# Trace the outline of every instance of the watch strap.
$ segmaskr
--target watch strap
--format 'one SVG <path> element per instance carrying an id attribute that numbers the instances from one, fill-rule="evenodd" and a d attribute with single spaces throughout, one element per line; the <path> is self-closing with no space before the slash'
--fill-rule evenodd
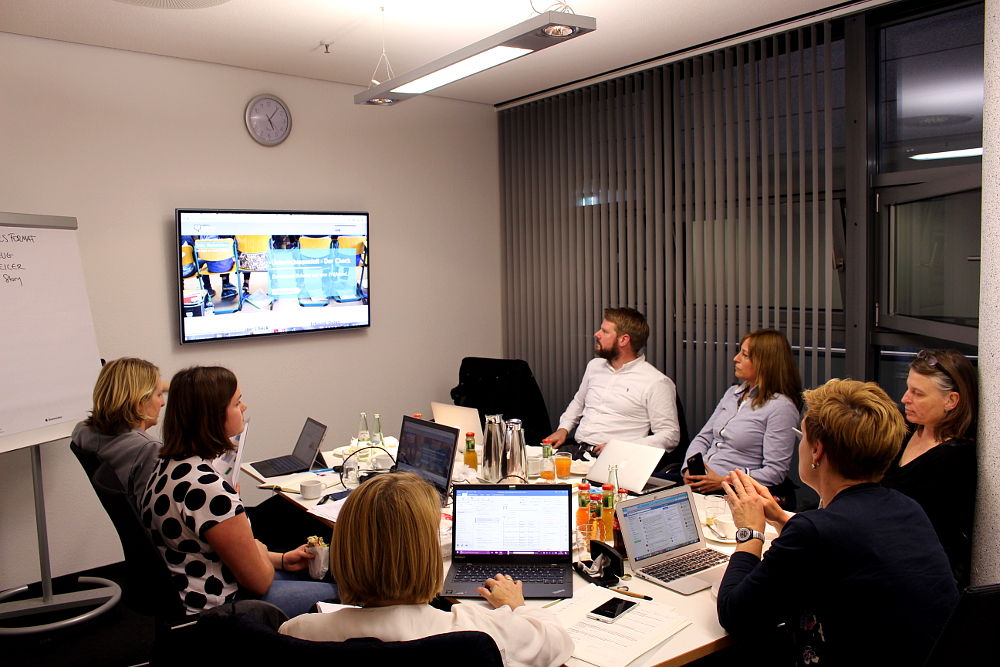
<path id="1" fill-rule="evenodd" d="M 764 534 L 760 531 L 754 530 L 747 527 L 742 527 L 736 531 L 736 539 L 738 543 L 744 543 L 749 541 L 752 539 L 758 539 L 762 542 L 765 542 Z"/>

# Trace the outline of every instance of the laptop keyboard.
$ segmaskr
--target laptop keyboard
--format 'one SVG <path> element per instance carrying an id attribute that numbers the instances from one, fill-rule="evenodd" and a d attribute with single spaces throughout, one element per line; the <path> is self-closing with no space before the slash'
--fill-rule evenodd
<path id="1" fill-rule="evenodd" d="M 561 566 L 543 565 L 479 565 L 467 564 L 456 566 L 454 581 L 459 582 L 476 582 L 481 583 L 494 576 L 499 572 L 527 583 L 559 584 L 564 582 L 565 576 L 565 568 Z"/>
<path id="2" fill-rule="evenodd" d="M 298 468 L 301 468 L 302 464 L 293 456 L 289 455 L 269 460 L 268 463 L 277 473 L 291 471 Z"/>
<path id="3" fill-rule="evenodd" d="M 665 582 L 673 581 L 692 574 L 712 568 L 730 560 L 728 555 L 713 549 L 701 549 L 676 558 L 664 561 L 641 569 L 642 573 L 658 580 Z"/>

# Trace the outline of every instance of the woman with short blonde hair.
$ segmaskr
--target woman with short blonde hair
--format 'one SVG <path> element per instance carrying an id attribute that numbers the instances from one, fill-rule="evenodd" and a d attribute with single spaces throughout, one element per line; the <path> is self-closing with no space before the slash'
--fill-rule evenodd
<path id="1" fill-rule="evenodd" d="M 283 624 L 280 633 L 315 641 L 343 641 L 357 637 L 373 637 L 386 641 L 407 641 L 444 633 L 469 630 L 487 632 L 495 641 L 507 667 L 556 667 L 569 658 L 575 646 L 557 618 L 547 610 L 525 606 L 520 582 L 500 573 L 486 581 L 478 591 L 494 609 L 477 604 L 455 604 L 448 613 L 427 604 L 442 590 L 443 570 L 439 533 L 440 505 L 436 491 L 425 481 L 412 473 L 385 474 L 361 485 L 350 494 L 339 515 L 331 545 L 331 571 L 338 583 L 342 602 L 362 607 L 341 609 L 332 613 L 302 615 Z"/>
<path id="2" fill-rule="evenodd" d="M 146 431 L 157 424 L 165 401 L 163 397 L 166 387 L 156 366 L 148 361 L 135 358 L 120 358 L 104 364 L 100 372 L 93 393 L 93 408 L 90 416 L 75 426 L 71 441 L 83 449 L 97 454 L 98 458 L 113 467 L 123 487 L 137 504 L 141 499 L 150 475 L 156 464 L 161 442 Z"/>

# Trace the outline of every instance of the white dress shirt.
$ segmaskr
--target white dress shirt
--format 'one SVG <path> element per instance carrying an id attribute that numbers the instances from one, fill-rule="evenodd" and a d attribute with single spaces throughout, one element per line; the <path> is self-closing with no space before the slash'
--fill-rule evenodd
<path id="1" fill-rule="evenodd" d="M 676 389 L 673 381 L 646 361 L 643 355 L 616 370 L 606 359 L 596 358 L 589 362 L 580 387 L 573 400 L 560 418 L 559 427 L 570 431 L 579 424 L 575 436 L 577 442 L 592 444 L 604 444 L 614 439 L 655 447 L 671 451 L 677 446 L 680 433 L 676 410 Z"/>
<path id="2" fill-rule="evenodd" d="M 357 637 L 372 637 L 387 641 L 407 641 L 455 631 L 481 631 L 490 635 L 498 645 L 505 667 L 556 667 L 563 664 L 574 651 L 574 643 L 555 615 L 545 609 L 522 606 L 512 611 L 508 605 L 493 610 L 476 600 L 454 605 L 449 613 L 424 604 L 406 604 L 383 607 L 348 608 L 325 614 L 305 614 L 283 623 L 278 632 L 310 641 L 343 641 Z"/>

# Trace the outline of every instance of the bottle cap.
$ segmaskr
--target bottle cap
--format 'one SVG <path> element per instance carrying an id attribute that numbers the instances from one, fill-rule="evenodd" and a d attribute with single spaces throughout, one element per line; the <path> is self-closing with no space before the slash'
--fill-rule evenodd
<path id="1" fill-rule="evenodd" d="M 541 440 L 542 444 L 551 444 L 552 442 L 553 441 L 549 438 L 545 438 Z"/>
<path id="2" fill-rule="evenodd" d="M 602 494 L 595 492 L 594 492 L 590 494 L 591 501 L 592 500 L 601 500 L 602 498 Z"/>
<path id="3" fill-rule="evenodd" d="M 615 487 L 611 484 L 605 484 L 602 486 L 602 490 L 607 491 L 613 491 Z"/>
<path id="4" fill-rule="evenodd" d="M 586 482 L 583 482 L 578 484 L 578 486 L 579 490 L 584 491 L 588 490 L 590 488 L 590 484 Z"/>
<path id="5" fill-rule="evenodd" d="M 415 413 L 413 416 L 414 418 L 421 419 L 422 417 L 422 413 Z"/>
<path id="6" fill-rule="evenodd" d="M 475 437 L 475 433 L 473 432 L 468 432 L 465 434 L 466 438 L 472 437 Z"/>

